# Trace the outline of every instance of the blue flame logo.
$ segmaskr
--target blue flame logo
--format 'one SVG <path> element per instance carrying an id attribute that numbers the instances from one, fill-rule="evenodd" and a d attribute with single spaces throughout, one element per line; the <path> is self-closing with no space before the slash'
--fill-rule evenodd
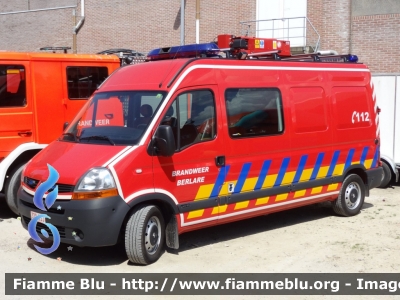
<path id="1" fill-rule="evenodd" d="M 47 211 L 55 202 L 58 195 L 58 186 L 56 185 L 53 190 L 49 192 L 45 200 L 45 206 L 42 200 L 46 192 L 51 189 L 57 182 L 59 178 L 59 174 L 51 165 L 47 164 L 49 172 L 49 176 L 47 180 L 42 183 L 37 189 L 34 195 L 33 201 L 36 207 L 43 211 Z M 49 248 L 44 248 L 34 245 L 37 251 L 41 253 L 46 255 L 52 253 L 59 247 L 60 243 L 60 235 L 56 227 L 49 223 L 43 223 L 43 225 L 47 226 L 51 232 L 53 237 L 53 245 Z M 51 217 L 46 214 L 41 214 L 34 217 L 29 223 L 28 227 L 28 231 L 32 239 L 39 243 L 45 243 L 39 236 L 36 231 L 37 224 L 40 219 L 51 219 Z M 50 237 L 48 233 L 45 229 L 41 229 L 41 234 L 47 238 Z"/>

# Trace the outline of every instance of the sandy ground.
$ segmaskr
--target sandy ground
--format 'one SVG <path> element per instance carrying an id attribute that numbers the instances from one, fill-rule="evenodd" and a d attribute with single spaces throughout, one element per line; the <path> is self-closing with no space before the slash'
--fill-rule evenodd
<path id="1" fill-rule="evenodd" d="M 348 218 L 336 216 L 331 209 L 330 203 L 323 203 L 206 229 L 184 234 L 180 238 L 180 251 L 166 251 L 159 261 L 149 266 L 136 266 L 128 262 L 122 244 L 111 247 L 97 248 L 82 248 L 74 247 L 72 252 L 67 250 L 67 245 L 62 244 L 57 251 L 47 256 L 39 254 L 35 249 L 28 233 L 8 209 L 4 201 L 4 195 L 0 195 L 0 269 L 2 274 L 0 278 L 0 299 L 50 299 L 54 296 L 5 296 L 4 273 L 66 272 L 71 273 L 188 273 L 315 273 L 400 273 L 400 184 L 386 189 L 374 189 L 366 200 L 360 215 Z M 267 296 L 270 299 L 394 299 L 398 296 Z M 203 299 L 204 296 L 142 296 L 146 299 Z M 265 299 L 266 296 L 205 296 L 215 299 Z M 105 296 L 55 296 L 60 299 L 110 299 Z M 136 296 L 112 296 L 116 299 L 124 299 L 141 298 Z"/>

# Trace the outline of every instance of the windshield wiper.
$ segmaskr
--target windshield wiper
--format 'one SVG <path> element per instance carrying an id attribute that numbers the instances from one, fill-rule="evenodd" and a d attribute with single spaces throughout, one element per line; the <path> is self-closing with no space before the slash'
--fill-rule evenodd
<path id="1" fill-rule="evenodd" d="M 71 137 L 74 139 L 72 140 L 76 142 L 77 141 L 77 137 L 72 133 L 66 132 L 67 133 L 62 133 L 62 136 L 66 136 Z"/>
<path id="2" fill-rule="evenodd" d="M 108 136 L 94 135 L 93 136 L 81 137 L 80 136 L 80 140 L 96 140 L 94 139 L 101 140 L 107 140 L 111 145 L 115 145 L 114 141 L 111 140 Z"/>

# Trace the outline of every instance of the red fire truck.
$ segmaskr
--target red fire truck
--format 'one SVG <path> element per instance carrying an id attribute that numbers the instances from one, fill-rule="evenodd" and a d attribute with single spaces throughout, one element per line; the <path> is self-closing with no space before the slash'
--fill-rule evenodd
<path id="1" fill-rule="evenodd" d="M 70 122 L 92 93 L 108 75 L 120 66 L 120 61 L 117 56 L 72 54 L 43 52 L 37 53 L 0 52 L 0 191 L 4 192 L 8 205 L 13 212 L 17 213 L 17 191 L 20 185 L 20 179 L 22 168 L 29 160 L 49 143 L 58 137 L 62 130 L 65 122 Z M 61 47 L 47 47 L 46 50 L 61 50 Z"/>
<path id="2" fill-rule="evenodd" d="M 49 177 L 48 164 L 59 172 L 57 207 L 46 212 L 60 232 L 62 243 L 81 246 L 102 246 L 115 244 L 120 236 L 125 239 L 126 252 L 130 261 L 140 264 L 152 263 L 161 256 L 164 245 L 178 250 L 180 233 L 324 201 L 330 201 L 336 213 L 345 217 L 358 214 L 370 190 L 380 184 L 382 177 L 380 162 L 377 108 L 372 94 L 370 70 L 353 55 L 322 56 L 318 54 L 291 56 L 289 42 L 276 40 L 220 35 L 217 44 L 212 43 L 155 49 L 148 54 L 148 62 L 121 68 L 112 74 L 93 95 L 62 135 L 31 160 L 22 173 L 22 186 L 19 192 L 19 210 L 24 228 L 39 211 L 33 204 L 33 196 L 38 186 Z"/>

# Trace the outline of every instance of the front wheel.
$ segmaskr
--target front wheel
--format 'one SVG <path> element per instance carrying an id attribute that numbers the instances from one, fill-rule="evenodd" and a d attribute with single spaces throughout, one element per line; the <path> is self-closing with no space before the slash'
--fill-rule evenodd
<path id="1" fill-rule="evenodd" d="M 21 174 L 23 169 L 25 165 L 25 163 L 21 165 L 20 165 L 15 168 L 9 173 L 9 177 L 7 180 L 5 188 L 5 196 L 7 204 L 12 212 L 13 212 L 18 215 L 17 194 L 18 190 L 20 186 Z"/>
<path id="2" fill-rule="evenodd" d="M 140 208 L 134 211 L 129 220 L 126 226 L 125 233 L 125 249 L 128 257 L 131 262 L 144 265 L 152 263 L 158 260 L 162 254 L 164 246 L 165 236 L 165 228 L 164 219 L 159 209 L 153 205 L 149 205 Z"/>
<path id="3" fill-rule="evenodd" d="M 358 175 L 354 174 L 350 174 L 344 180 L 338 197 L 333 203 L 333 210 L 338 214 L 344 216 L 353 216 L 359 213 L 363 205 L 365 196 L 365 186 L 363 181 Z"/>

